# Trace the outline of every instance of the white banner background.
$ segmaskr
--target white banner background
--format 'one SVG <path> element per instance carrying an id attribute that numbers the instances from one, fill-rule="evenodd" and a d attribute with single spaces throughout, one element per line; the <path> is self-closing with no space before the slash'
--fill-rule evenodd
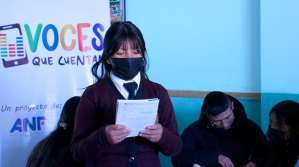
<path id="1" fill-rule="evenodd" d="M 28 58 L 28 64 L 4 68 L 3 59 L 6 61 L 15 61 L 25 56 L 9 57 L 9 48 L 7 45 L 7 57 L 3 57 L 6 50 L 1 49 L 0 58 L 0 105 L 1 109 L 0 114 L 0 167 L 21 166 L 25 166 L 29 155 L 35 145 L 46 136 L 55 128 L 63 106 L 67 99 L 73 96 L 81 96 L 86 86 L 93 84 L 93 78 L 90 71 L 95 56 L 97 61 L 102 52 L 99 48 L 95 49 L 92 44 L 92 39 L 95 38 L 97 47 L 101 45 L 99 37 L 93 30 L 95 25 L 101 24 L 104 29 L 97 28 L 96 30 L 103 38 L 110 24 L 109 0 L 65 1 L 54 0 L 50 1 L 18 1 L 10 0 L 1 2 L 0 26 L 15 24 L 19 24 L 22 32 L 23 42 Z M 63 49 L 61 41 L 61 31 L 63 27 L 70 24 L 75 28 L 76 32 L 74 35 L 69 28 L 65 33 L 64 37 L 66 46 L 70 46 L 73 39 L 77 42 L 75 46 L 70 52 Z M 6 39 L 2 37 L 1 41 L 7 40 L 7 44 L 20 44 L 15 41 L 19 34 L 8 26 L 0 31 L 0 34 L 7 34 Z M 42 24 L 40 35 L 35 52 L 30 48 L 30 44 L 28 40 L 29 35 L 25 28 L 26 23 L 29 27 L 34 41 L 38 25 Z M 92 49 L 83 52 L 79 50 L 78 24 L 87 23 L 91 26 L 82 28 L 82 36 L 87 35 L 87 39 L 83 40 L 83 48 L 88 46 Z M 51 48 L 55 40 L 53 29 L 57 28 L 58 36 L 58 44 L 56 49 L 52 51 L 47 50 L 43 41 L 46 41 Z M 44 29 L 52 23 L 52 29 L 50 29 L 43 38 Z M 47 59 L 47 64 L 42 64 L 41 60 Z M 24 123 L 28 120 L 32 125 L 31 129 L 28 124 Z M 69 65 L 63 60 L 69 58 Z M 36 121 L 39 119 L 45 117 L 46 120 Z M 6 48 L 2 42 L 0 48 Z M 39 65 L 35 64 L 40 61 Z M 84 64 L 80 63 L 84 60 Z M 17 45 L 15 48 L 17 52 Z M 81 62 L 77 59 L 80 58 Z"/>

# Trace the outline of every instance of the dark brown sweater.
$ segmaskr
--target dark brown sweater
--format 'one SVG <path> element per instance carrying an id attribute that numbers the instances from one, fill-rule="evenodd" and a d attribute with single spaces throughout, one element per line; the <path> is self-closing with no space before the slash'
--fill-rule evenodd
<path id="1" fill-rule="evenodd" d="M 173 156 L 179 153 L 182 147 L 182 141 L 178 132 L 178 128 L 173 107 L 166 89 L 159 84 L 150 81 L 142 77 L 136 96 L 136 99 L 147 99 L 156 98 L 160 99 L 159 108 L 158 107 L 159 122 L 163 127 L 163 133 L 159 143 L 153 143 L 141 137 L 136 137 L 132 146 L 132 141 L 129 137 L 120 143 L 113 145 L 110 144 L 105 137 L 105 129 L 107 125 L 115 124 L 116 108 L 117 99 L 124 99 L 111 80 L 107 79 L 102 80 L 86 89 L 82 96 L 76 113 L 74 133 L 72 143 L 72 154 L 78 162 L 86 162 L 86 167 L 101 166 L 111 166 L 116 167 L 118 166 L 159 167 L 160 165 L 158 154 L 159 151 L 167 156 Z M 132 164 L 129 160 L 132 151 L 135 156 Z"/>

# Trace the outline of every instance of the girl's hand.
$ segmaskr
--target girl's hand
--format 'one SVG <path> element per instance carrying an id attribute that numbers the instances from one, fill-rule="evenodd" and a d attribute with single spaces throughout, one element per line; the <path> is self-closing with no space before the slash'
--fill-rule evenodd
<path id="1" fill-rule="evenodd" d="M 115 124 L 117 125 L 108 125 L 105 130 L 105 136 L 109 143 L 111 144 L 115 144 L 119 143 L 125 139 L 127 135 L 129 135 L 131 133 L 131 129 L 126 127 L 125 125 Z"/>
<path id="2" fill-rule="evenodd" d="M 151 125 L 146 128 L 146 130 L 143 130 L 139 132 L 139 136 L 143 137 L 150 141 L 154 143 L 156 143 L 160 140 L 163 133 L 163 128 L 161 124 L 157 123 L 155 125 Z"/>

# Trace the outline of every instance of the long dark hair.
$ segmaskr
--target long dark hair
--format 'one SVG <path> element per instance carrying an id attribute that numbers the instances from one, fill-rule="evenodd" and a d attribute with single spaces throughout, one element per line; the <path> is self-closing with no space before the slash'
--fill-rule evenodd
<path id="1" fill-rule="evenodd" d="M 76 109 L 78 105 L 80 99 L 81 98 L 77 96 L 69 99 L 65 104 L 62 111 L 60 118 L 60 120 L 58 121 L 56 129 L 47 137 L 37 144 L 34 148 L 27 162 L 26 167 L 56 167 L 57 165 L 55 161 L 60 150 L 65 146 L 69 146 L 70 149 L 70 145 L 72 138 L 74 127 L 74 121 Z M 63 155 L 66 157 L 59 157 L 59 159 L 63 159 L 64 160 L 68 159 L 67 156 L 71 156 L 71 154 L 69 155 Z"/>
<path id="2" fill-rule="evenodd" d="M 288 144 L 284 146 L 272 146 L 273 150 L 273 155 L 270 159 L 268 167 L 269 166 L 294 166 L 296 163 L 298 159 L 299 151 L 299 134 L 298 136 L 299 128 L 299 104 L 296 102 L 290 100 L 286 100 L 281 102 L 277 104 L 270 110 L 270 114 L 275 113 L 279 130 L 283 130 L 282 127 L 283 124 L 290 126 L 293 133 L 291 137 L 287 142 L 288 142 Z"/>
<path id="3" fill-rule="evenodd" d="M 142 77 L 148 78 L 147 74 L 146 73 L 148 66 L 148 58 L 146 50 L 145 43 L 143 36 L 140 30 L 132 23 L 128 21 L 126 22 L 122 22 L 114 23 L 108 30 L 104 38 L 104 46 L 103 53 L 101 58 L 98 62 L 94 64 L 91 70 L 93 75 L 96 79 L 96 81 L 98 81 L 102 79 L 105 79 L 110 78 L 110 72 L 112 68 L 111 64 L 107 64 L 107 60 L 115 54 L 120 48 L 122 46 L 125 48 L 131 47 L 130 48 L 138 50 L 142 55 L 144 59 L 144 67 L 142 67 L 140 71 Z M 102 74 L 98 75 L 98 69 L 101 64 L 101 73 Z"/>
<path id="4" fill-rule="evenodd" d="M 296 132 L 296 135 L 299 131 L 299 104 L 296 102 L 289 100 L 285 100 L 287 101 L 283 101 L 277 104 L 271 109 L 269 114 L 274 113 L 275 113 L 277 121 L 279 125 L 283 125 L 283 123 L 291 127 L 295 134 Z M 278 128 L 280 128 L 283 126 L 278 126 Z M 279 129 L 281 130 L 283 129 Z"/>

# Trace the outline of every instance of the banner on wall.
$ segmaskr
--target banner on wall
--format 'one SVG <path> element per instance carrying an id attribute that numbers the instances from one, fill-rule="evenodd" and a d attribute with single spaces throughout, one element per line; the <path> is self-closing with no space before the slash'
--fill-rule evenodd
<path id="1" fill-rule="evenodd" d="M 61 1 L 57 0 L 47 1 L 34 0 L 30 1 L 19 1 L 12 0 L 1 2 L 0 29 L 0 105 L 1 109 L 0 116 L 0 167 L 17 166 L 25 166 L 30 153 L 35 145 L 55 129 L 63 106 L 66 100 L 74 96 L 81 96 L 85 88 L 93 83 L 93 78 L 90 71 L 92 65 L 101 58 L 103 47 L 103 40 L 105 33 L 110 25 L 110 9 L 109 0 L 67 1 Z"/>

